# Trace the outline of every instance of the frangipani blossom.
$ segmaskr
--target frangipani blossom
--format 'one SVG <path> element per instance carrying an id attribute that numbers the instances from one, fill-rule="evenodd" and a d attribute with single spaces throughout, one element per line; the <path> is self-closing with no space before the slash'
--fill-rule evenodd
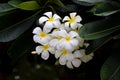
<path id="1" fill-rule="evenodd" d="M 53 54 L 54 54 L 55 50 L 54 48 L 49 46 L 49 44 L 44 44 L 41 46 L 37 46 L 36 48 L 36 52 L 39 56 L 41 53 L 41 58 L 45 60 L 47 60 L 49 57 L 49 52 Z"/>
<path id="2" fill-rule="evenodd" d="M 36 34 L 33 36 L 33 40 L 37 43 L 42 43 L 43 44 L 49 42 L 50 39 L 51 41 L 51 36 L 48 34 L 49 33 L 44 30 L 43 32 L 40 27 L 36 27 L 33 31 L 33 34 Z"/>
<path id="3" fill-rule="evenodd" d="M 57 45 L 61 44 L 60 41 L 61 41 L 63 37 L 59 35 L 59 32 L 61 31 L 55 31 L 57 30 L 53 31 L 54 32 L 50 35 L 53 37 L 50 41 L 49 43 L 50 45 L 51 46 L 57 49 L 58 49 L 59 46 Z"/>
<path id="4" fill-rule="evenodd" d="M 73 69 L 75 67 L 79 67 L 80 66 L 82 61 L 80 60 L 81 56 L 82 58 L 84 54 L 80 52 L 82 51 L 81 50 L 76 50 L 73 54 L 72 53 L 73 57 L 70 61 L 69 59 L 66 65 L 68 68 Z M 74 66 L 74 67 L 73 68 L 73 66 Z"/>
<path id="5" fill-rule="evenodd" d="M 85 63 L 89 61 L 93 58 L 94 54 L 93 53 L 86 55 L 85 53 L 85 49 L 81 49 L 80 52 L 83 56 L 80 58 L 82 62 L 86 62 Z"/>
<path id="6" fill-rule="evenodd" d="M 60 50 L 56 50 L 55 54 L 55 58 L 57 58 L 58 59 L 59 57 L 59 63 L 62 65 L 66 65 L 67 61 L 72 59 L 73 58 L 72 53 L 72 51 L 64 49 Z"/>
<path id="7" fill-rule="evenodd" d="M 74 31 L 70 31 L 68 34 L 66 30 L 62 30 L 59 32 L 59 36 L 64 37 L 60 40 L 60 44 L 57 45 L 61 48 L 63 48 L 68 50 L 72 50 L 79 45 L 79 42 L 77 38 L 76 38 L 78 34 Z"/>
<path id="8" fill-rule="evenodd" d="M 70 13 L 70 18 L 69 16 L 65 16 L 62 23 L 61 21 L 60 23 L 61 17 L 56 14 L 51 13 L 53 12 L 45 12 L 43 16 L 39 18 L 39 23 L 43 25 L 42 30 L 40 27 L 36 27 L 33 31 L 34 37 L 33 35 L 33 40 L 40 45 L 36 47 L 35 51 L 30 52 L 33 54 L 37 54 L 42 56 L 40 57 L 45 60 L 47 60 L 49 57 L 50 53 L 55 56 L 55 57 L 60 65 L 65 65 L 69 68 L 72 69 L 76 67 L 76 68 L 80 66 L 82 62 L 86 63 L 87 62 L 93 58 L 93 53 L 92 53 L 88 55 L 85 54 L 85 48 L 89 47 L 87 46 L 89 45 L 85 43 L 84 39 L 79 36 L 78 31 L 79 31 L 82 24 L 80 24 L 81 18 L 79 15 L 75 15 L 78 13 L 72 12 L 74 13 Z"/>
<path id="9" fill-rule="evenodd" d="M 70 26 L 72 29 L 75 29 L 79 27 L 80 26 L 80 22 L 82 19 L 79 15 L 75 15 L 78 13 L 72 12 L 74 13 L 70 13 L 70 18 L 69 16 L 65 16 L 63 20 L 64 23 L 65 21 L 65 26 L 68 27 Z"/>
<path id="10" fill-rule="evenodd" d="M 44 29 L 49 31 L 47 32 L 50 32 L 52 28 L 56 27 L 54 26 L 58 26 L 62 23 L 60 23 L 60 18 L 61 20 L 60 16 L 56 15 L 58 14 L 53 14 L 52 16 L 52 12 L 48 12 L 44 13 L 44 16 L 40 17 L 39 22 L 41 24 L 45 23 L 43 30 Z"/>

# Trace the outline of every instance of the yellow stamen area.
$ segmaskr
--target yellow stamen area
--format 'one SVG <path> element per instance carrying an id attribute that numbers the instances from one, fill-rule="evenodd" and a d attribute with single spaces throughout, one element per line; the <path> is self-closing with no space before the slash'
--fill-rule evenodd
<path id="1" fill-rule="evenodd" d="M 68 21 L 71 23 L 74 23 L 75 22 L 75 18 L 74 17 L 70 17 L 72 18 Z"/>
<path id="2" fill-rule="evenodd" d="M 62 36 L 58 36 L 57 39 L 60 40 L 62 39 Z"/>
<path id="3" fill-rule="evenodd" d="M 66 50 L 62 50 L 62 55 L 64 55 L 68 54 L 68 51 Z"/>
<path id="4" fill-rule="evenodd" d="M 41 38 L 45 38 L 46 37 L 46 33 L 45 32 L 41 32 L 40 35 Z"/>
<path id="5" fill-rule="evenodd" d="M 70 36 L 66 36 L 66 38 L 65 38 L 68 43 L 71 39 Z"/>
<path id="6" fill-rule="evenodd" d="M 80 31 L 76 29 L 77 30 L 73 30 L 78 33 Z"/>
<path id="7" fill-rule="evenodd" d="M 48 50 L 49 49 L 49 45 L 45 45 L 41 48 L 43 48 L 43 50 Z"/>
<path id="8" fill-rule="evenodd" d="M 54 20 L 54 18 L 52 16 L 51 19 L 50 17 L 48 21 L 53 22 Z"/>

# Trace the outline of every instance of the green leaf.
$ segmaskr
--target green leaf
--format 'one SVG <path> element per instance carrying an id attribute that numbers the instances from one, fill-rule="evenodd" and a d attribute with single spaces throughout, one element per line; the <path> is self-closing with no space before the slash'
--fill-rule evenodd
<path id="1" fill-rule="evenodd" d="M 16 7 L 21 3 L 23 2 L 20 0 L 11 0 L 7 2 L 9 3 L 8 4 L 14 7 Z"/>
<path id="2" fill-rule="evenodd" d="M 105 3 L 97 5 L 91 9 L 91 13 L 92 12 L 95 14 L 93 15 L 102 16 L 108 16 L 115 13 L 120 11 L 120 3 L 114 2 L 109 3 L 111 2 L 107 3 Z"/>
<path id="3" fill-rule="evenodd" d="M 66 6 L 59 0 L 53 0 L 51 1 L 59 6 L 64 7 Z"/>
<path id="4" fill-rule="evenodd" d="M 112 33 L 120 29 L 120 20 L 118 16 L 110 18 L 109 18 L 102 20 L 97 21 L 88 23 L 83 25 L 80 29 L 80 32 L 79 33 L 81 37 L 87 40 L 97 39 L 103 37 L 104 37 L 111 34 Z"/>
<path id="5" fill-rule="evenodd" d="M 91 6 L 93 5 L 87 2 L 76 0 L 72 0 L 74 3 L 85 6 Z"/>
<path id="6" fill-rule="evenodd" d="M 11 65 L 14 65 L 22 56 L 23 58 L 23 54 L 24 56 L 27 52 L 28 50 L 29 52 L 29 48 L 30 50 L 33 45 L 32 31 L 31 30 L 22 35 L 14 42 L 13 43 L 11 47 L 10 47 L 8 51 L 8 55 L 10 56 L 11 60 Z"/>
<path id="7" fill-rule="evenodd" d="M 66 5 L 65 8 L 61 7 L 55 7 L 56 9 L 62 12 L 72 12 L 77 10 L 78 8 L 77 7 L 79 6 L 72 4 L 68 5 Z"/>
<path id="8" fill-rule="evenodd" d="M 106 43 L 112 39 L 112 37 L 110 36 L 106 36 L 108 37 L 105 37 L 91 41 L 90 44 L 86 49 L 86 54 L 90 54 L 90 53 L 94 52 L 101 47 Z"/>
<path id="9" fill-rule="evenodd" d="M 2 12 L 6 12 L 16 9 L 16 8 L 12 6 L 7 3 L 2 3 L 4 4 L 0 4 L 0 15 Z"/>
<path id="10" fill-rule="evenodd" d="M 80 1 L 90 3 L 95 3 L 108 1 L 109 0 L 77 0 Z"/>
<path id="11" fill-rule="evenodd" d="M 24 2 L 18 5 L 17 8 L 19 8 L 23 10 L 36 10 L 40 8 L 39 4 L 35 1 L 28 1 Z"/>
<path id="12" fill-rule="evenodd" d="M 13 11 L 3 12 L 5 13 L 0 13 L 0 31 L 5 29 L 6 28 L 7 28 L 25 19 L 34 14 L 33 13 L 33 12 L 26 11 L 20 10 L 11 10 Z"/>
<path id="13" fill-rule="evenodd" d="M 6 29 L 0 31 L 0 42 L 7 42 L 15 39 L 23 33 L 32 26 L 36 19 L 36 17 L 37 13 L 32 16 L 26 19 L 25 19 L 22 21 L 18 23 L 16 23 L 16 24 L 11 26 Z"/>
<path id="14" fill-rule="evenodd" d="M 120 61 L 119 63 L 120 59 L 120 55 L 119 52 L 115 51 L 114 50 L 113 55 L 110 56 L 105 62 L 102 67 L 100 75 L 101 75 L 101 80 L 120 80 Z"/>

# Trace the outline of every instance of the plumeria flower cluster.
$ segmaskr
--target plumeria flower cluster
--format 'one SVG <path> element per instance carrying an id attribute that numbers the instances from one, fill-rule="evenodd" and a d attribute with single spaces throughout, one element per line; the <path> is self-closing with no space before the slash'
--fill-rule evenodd
<path id="1" fill-rule="evenodd" d="M 81 64 L 81 62 L 85 62 L 85 63 L 92 59 L 93 55 L 93 53 L 89 54 L 91 55 L 86 55 L 85 53 L 85 49 L 88 45 L 88 44 L 84 42 L 84 38 L 83 40 L 78 34 L 78 31 L 82 25 L 81 23 L 80 23 L 82 19 L 76 12 L 70 13 L 70 15 L 69 16 L 65 16 L 63 19 L 58 15 L 51 12 L 45 12 L 42 17 L 39 18 L 39 24 L 41 24 L 44 26 L 42 27 L 36 27 L 33 31 L 34 36 L 33 37 L 34 42 L 38 44 L 38 45 L 35 50 L 35 51 L 32 52 L 32 54 L 36 54 L 40 55 L 42 59 L 46 60 L 48 59 L 50 54 L 54 55 L 56 59 L 59 63 L 61 65 L 66 65 L 68 68 L 73 69 L 75 67 L 79 67 Z M 85 47 L 84 49 L 83 47 L 84 45 Z"/>

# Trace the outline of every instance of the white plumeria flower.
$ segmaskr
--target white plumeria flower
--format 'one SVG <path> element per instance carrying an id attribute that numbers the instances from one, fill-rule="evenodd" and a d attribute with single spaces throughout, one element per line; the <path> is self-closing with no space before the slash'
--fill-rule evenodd
<path id="1" fill-rule="evenodd" d="M 40 27 L 36 27 L 33 31 L 33 34 L 36 34 L 33 36 L 33 40 L 37 43 L 42 43 L 43 44 L 49 42 L 51 40 L 51 36 L 48 34 L 49 33 L 44 30 L 43 32 Z"/>
<path id="2" fill-rule="evenodd" d="M 63 20 L 64 23 L 65 21 L 65 26 L 68 27 L 70 26 L 72 29 L 75 29 L 79 27 L 80 26 L 80 22 L 82 19 L 79 15 L 75 15 L 78 13 L 74 12 L 72 13 L 70 13 L 70 18 L 69 16 L 65 16 Z"/>
<path id="3" fill-rule="evenodd" d="M 61 20 L 60 16 L 59 16 L 56 14 L 52 15 L 52 12 L 47 12 L 43 14 L 46 16 L 42 16 L 39 20 L 40 25 L 41 24 L 45 23 L 44 28 L 46 31 L 47 29 L 49 33 L 50 32 L 52 28 L 56 27 L 54 26 L 58 26 L 62 23 L 60 23 L 60 18 Z"/>
<path id="4" fill-rule="evenodd" d="M 81 49 L 81 53 L 84 55 L 80 58 L 84 63 L 86 63 L 92 59 L 94 55 L 93 53 L 86 55 L 85 53 L 85 49 Z"/>
<path id="5" fill-rule="evenodd" d="M 41 53 L 41 58 L 45 60 L 47 60 L 49 57 L 49 52 L 52 54 L 56 53 L 55 52 L 55 50 L 52 46 L 51 48 L 49 44 L 44 44 L 41 46 L 37 46 L 36 48 L 36 52 L 39 56 Z"/>
<path id="6" fill-rule="evenodd" d="M 54 31 L 53 32 L 51 35 L 53 37 L 50 41 L 49 43 L 50 45 L 51 46 L 57 49 L 59 48 L 58 44 L 59 45 L 61 40 L 62 40 L 63 37 L 59 35 L 59 32 L 61 32 L 56 30 Z"/>
<path id="7" fill-rule="evenodd" d="M 64 49 L 60 50 L 56 50 L 55 54 L 55 58 L 59 58 L 59 63 L 62 65 L 66 65 L 67 61 L 72 59 L 73 58 L 72 51 Z"/>
<path id="8" fill-rule="evenodd" d="M 58 48 L 64 48 L 68 50 L 72 50 L 79 45 L 79 42 L 77 38 L 76 38 L 78 34 L 74 31 L 70 31 L 68 34 L 66 30 L 62 30 L 59 32 L 59 36 L 64 37 L 60 40 L 60 44 L 58 44 Z"/>
<path id="9" fill-rule="evenodd" d="M 68 68 L 73 69 L 73 65 L 75 67 L 79 67 L 81 65 L 81 61 L 80 58 L 84 56 L 83 55 L 85 54 L 81 53 L 81 50 L 77 50 L 73 53 L 73 57 L 70 61 L 69 59 L 66 65 Z"/>

